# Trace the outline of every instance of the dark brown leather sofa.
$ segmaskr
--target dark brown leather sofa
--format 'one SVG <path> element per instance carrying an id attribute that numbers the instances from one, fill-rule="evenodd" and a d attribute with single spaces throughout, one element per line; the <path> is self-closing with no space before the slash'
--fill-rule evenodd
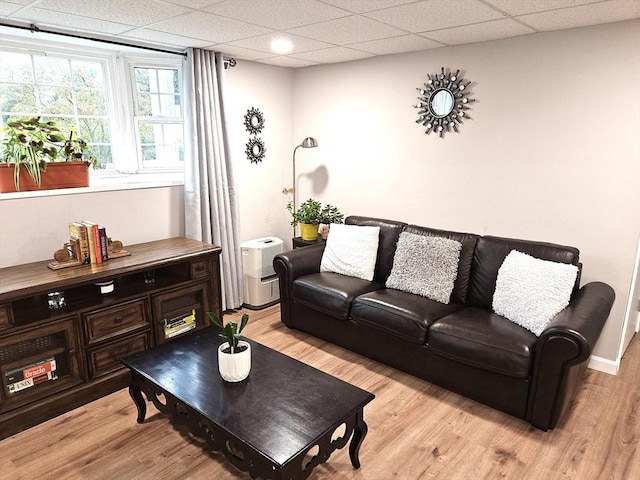
<path id="1" fill-rule="evenodd" d="M 499 268 L 510 251 L 515 249 L 541 259 L 579 265 L 578 249 L 553 244 L 437 230 L 384 219 L 352 216 L 346 219 L 346 224 L 380 226 L 377 260 L 373 282 L 334 273 L 319 272 L 324 245 L 316 245 L 292 250 L 276 256 L 272 262 L 279 278 L 282 322 L 288 326 L 311 334 L 461 394 L 525 420 L 541 430 L 553 429 L 569 408 L 615 298 L 613 289 L 605 283 L 592 282 L 578 288 L 579 276 L 569 306 L 556 316 L 539 337 L 492 311 L 492 300 Z M 462 244 L 457 276 L 449 305 L 420 296 L 384 287 L 391 270 L 397 241 L 402 231 L 454 239 Z"/>

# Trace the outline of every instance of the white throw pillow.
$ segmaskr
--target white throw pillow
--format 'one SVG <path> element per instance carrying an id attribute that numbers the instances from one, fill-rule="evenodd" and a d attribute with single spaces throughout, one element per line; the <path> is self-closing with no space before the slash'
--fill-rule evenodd
<path id="1" fill-rule="evenodd" d="M 386 282 L 386 287 L 396 289 L 423 296 L 445 304 L 449 303 L 457 275 L 459 259 L 462 244 L 458 241 L 441 237 L 433 237 L 406 232 L 402 232 L 398 241 L 391 272 Z"/>
<path id="2" fill-rule="evenodd" d="M 337 224 L 332 224 L 327 240 L 320 267 L 320 272 L 333 272 L 366 280 L 373 280 L 377 254 L 380 227 Z"/>
<path id="3" fill-rule="evenodd" d="M 505 259 L 499 270 L 493 300 L 493 308 L 494 312 L 529 330 L 539 336 L 554 316 L 568 306 L 578 272 L 578 267 L 574 265 L 542 260 L 512 249 Z"/>

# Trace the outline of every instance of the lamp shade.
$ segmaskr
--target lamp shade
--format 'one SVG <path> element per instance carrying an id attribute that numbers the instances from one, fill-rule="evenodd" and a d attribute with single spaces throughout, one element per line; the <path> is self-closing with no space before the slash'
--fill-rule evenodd
<path id="1" fill-rule="evenodd" d="M 318 143 L 316 139 L 312 137 L 308 137 L 304 139 L 300 145 L 303 148 L 313 148 L 318 146 Z"/>

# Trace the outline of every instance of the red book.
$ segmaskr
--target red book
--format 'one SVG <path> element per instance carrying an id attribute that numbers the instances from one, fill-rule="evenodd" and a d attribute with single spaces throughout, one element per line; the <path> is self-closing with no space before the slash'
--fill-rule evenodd
<path id="1" fill-rule="evenodd" d="M 83 224 L 87 226 L 87 231 L 88 235 L 90 252 L 91 260 L 91 264 L 102 264 L 102 257 L 100 245 L 99 231 L 99 227 L 97 223 L 90 221 L 82 221 Z"/>

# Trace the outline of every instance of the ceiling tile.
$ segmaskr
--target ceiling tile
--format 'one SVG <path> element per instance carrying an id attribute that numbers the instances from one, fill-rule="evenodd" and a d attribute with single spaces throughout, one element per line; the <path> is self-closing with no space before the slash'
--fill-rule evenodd
<path id="1" fill-rule="evenodd" d="M 358 16 L 350 16 L 342 18 L 321 23 L 321 24 L 310 25 L 289 30 L 289 32 L 329 43 L 336 45 L 341 45 L 390 37 L 403 35 L 408 33 L 398 29 L 370 19 Z"/>
<path id="2" fill-rule="evenodd" d="M 407 52 L 437 48 L 442 47 L 442 43 L 427 39 L 418 35 L 407 35 L 403 36 L 395 37 L 390 38 L 351 44 L 348 47 L 378 55 L 382 55 Z"/>
<path id="3" fill-rule="evenodd" d="M 327 63 L 327 61 L 334 62 L 340 62 L 356 60 L 366 58 L 373 56 L 372 54 L 351 49 L 344 47 L 333 47 L 331 48 L 307 52 L 295 55 L 295 58 L 321 63 Z"/>
<path id="4" fill-rule="evenodd" d="M 492 5 L 508 14 L 513 16 L 539 12 L 581 5 L 591 3 L 601 2 L 603 0 L 516 0 L 485 0 L 485 2 Z"/>
<path id="5" fill-rule="evenodd" d="M 125 33 L 122 36 L 126 38 L 137 39 L 143 40 L 154 43 L 165 45 L 183 47 L 189 47 L 202 48 L 210 46 L 212 42 L 168 33 L 150 29 L 135 29 Z"/>
<path id="6" fill-rule="evenodd" d="M 30 24 L 36 24 L 40 27 L 45 27 L 66 28 L 70 30 L 99 33 L 114 34 L 118 34 L 131 29 L 131 25 L 78 16 L 71 16 L 65 13 L 60 13 L 39 8 L 26 8 L 11 16 L 11 19 L 22 20 Z"/>
<path id="7" fill-rule="evenodd" d="M 331 47 L 334 45 L 304 37 L 276 32 L 268 34 L 244 39 L 232 42 L 228 42 L 232 45 L 251 49 L 269 53 L 271 55 L 275 55 L 271 48 L 271 44 L 272 40 L 280 38 L 287 38 L 293 43 L 293 50 L 288 54 L 292 54 L 317 49 L 322 49 Z"/>
<path id="8" fill-rule="evenodd" d="M 428 32 L 423 35 L 429 38 L 441 42 L 448 45 L 456 45 L 494 40 L 511 37 L 535 33 L 535 30 L 510 19 L 498 20 L 463 26 Z"/>
<path id="9" fill-rule="evenodd" d="M 164 0 L 171 3 L 195 9 L 201 9 L 217 3 L 220 3 L 225 0 Z"/>
<path id="10" fill-rule="evenodd" d="M 209 47 L 208 49 L 221 52 L 226 55 L 250 61 L 272 57 L 273 53 L 268 54 L 264 52 L 236 46 L 228 44 L 220 44 Z"/>
<path id="11" fill-rule="evenodd" d="M 375 19 L 408 31 L 413 33 L 424 32 L 502 18 L 502 14 L 476 0 L 429 0 L 400 6 L 364 14 L 367 17 Z"/>
<path id="12" fill-rule="evenodd" d="M 409 3 L 415 2 L 415 0 L 321 0 L 324 2 L 354 13 L 361 13 L 378 10 Z"/>
<path id="13" fill-rule="evenodd" d="M 175 17 L 165 21 L 154 24 L 152 29 L 210 41 L 213 43 L 225 43 L 240 39 L 270 33 L 269 29 L 202 12 L 193 12 L 186 15 Z"/>
<path id="14" fill-rule="evenodd" d="M 37 5 L 48 10 L 68 13 L 73 16 L 78 15 L 131 25 L 141 26 L 190 11 L 183 7 L 153 0 L 111 0 L 107 2 L 103 0 L 47 0 Z"/>
<path id="15" fill-rule="evenodd" d="M 305 60 L 284 56 L 277 57 L 273 57 L 256 61 L 256 62 L 268 64 L 276 66 L 291 68 L 296 68 L 316 65 L 318 63 Z"/>
<path id="16" fill-rule="evenodd" d="M 346 11 L 312 0 L 228 0 L 204 9 L 211 13 L 275 29 L 287 29 L 310 24 L 317 23 L 349 15 Z"/>
<path id="17" fill-rule="evenodd" d="M 4 17 L 4 16 L 8 16 L 18 11 L 18 10 L 23 7 L 21 5 L 5 2 L 0 2 L 0 15 Z"/>
<path id="18" fill-rule="evenodd" d="M 606 2 L 575 7 L 541 13 L 519 16 L 518 19 L 538 30 L 543 31 L 557 30 L 592 25 L 602 23 L 607 23 L 627 20 L 640 17 L 640 1 L 636 0 L 612 0 Z"/>

